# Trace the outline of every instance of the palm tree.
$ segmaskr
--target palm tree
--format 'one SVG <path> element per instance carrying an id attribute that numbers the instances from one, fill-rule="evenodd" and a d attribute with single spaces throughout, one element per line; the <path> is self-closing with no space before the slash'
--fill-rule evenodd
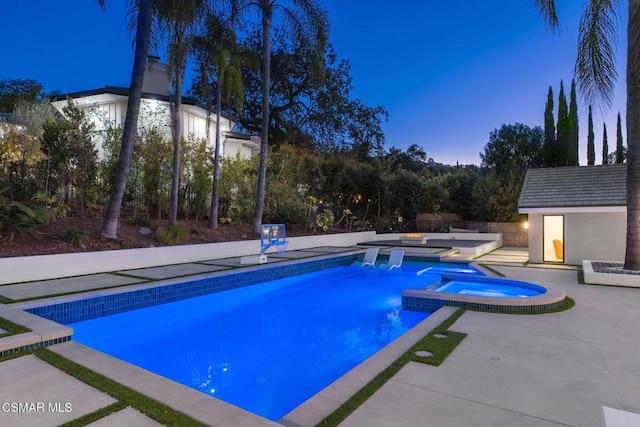
<path id="1" fill-rule="evenodd" d="M 121 147 L 117 164 L 108 207 L 100 233 L 104 237 L 117 239 L 117 230 L 121 207 L 128 176 L 134 144 L 137 133 L 137 124 L 141 100 L 142 86 L 147 55 L 150 41 L 153 7 L 152 0 L 137 0 L 137 13 L 135 29 L 135 52 L 126 114 Z M 99 0 L 99 4 L 104 8 L 104 0 Z"/>
<path id="2" fill-rule="evenodd" d="M 205 33 L 201 36 L 196 37 L 195 41 L 204 92 L 208 103 L 208 111 L 207 130 L 209 126 L 209 114 L 211 110 L 211 97 L 209 93 L 209 74 L 215 73 L 217 77 L 216 88 L 216 120 L 212 198 L 209 222 L 208 226 L 214 229 L 218 227 L 220 150 L 221 136 L 220 128 L 222 105 L 223 100 L 228 104 L 235 100 L 236 113 L 240 114 L 244 101 L 244 96 L 242 76 L 242 66 L 247 63 L 250 67 L 254 62 L 250 51 L 240 48 L 236 43 L 236 36 L 227 22 L 212 14 L 207 17 L 205 27 Z"/>
<path id="3" fill-rule="evenodd" d="M 233 6 L 235 13 L 244 13 L 256 8 L 261 18 L 262 28 L 262 72 L 261 141 L 255 211 L 253 221 L 253 231 L 259 232 L 264 210 L 268 143 L 269 139 L 269 112 L 271 45 L 271 31 L 274 11 L 280 10 L 282 14 L 282 21 L 292 32 L 295 37 L 300 40 L 305 40 L 316 48 L 319 53 L 324 51 L 328 34 L 328 19 L 326 13 L 317 0 L 233 0 Z"/>
<path id="4" fill-rule="evenodd" d="M 610 106 L 617 76 L 615 61 L 616 30 L 618 23 L 618 0 L 590 0 L 586 2 L 579 28 L 579 44 L 575 71 L 580 89 L 589 104 L 599 100 L 606 106 Z M 627 85 L 627 145 L 628 149 L 626 187 L 627 217 L 627 233 L 624 269 L 640 270 L 640 0 L 628 0 L 627 59 L 626 81 Z M 555 0 L 535 0 L 534 4 L 551 28 L 557 28 L 558 20 L 555 8 Z"/>
<path id="5" fill-rule="evenodd" d="M 171 108 L 173 141 L 174 148 L 173 153 L 173 170 L 172 187 L 169 214 L 169 225 L 173 225 L 177 222 L 178 196 L 180 177 L 180 153 L 182 133 L 182 123 L 181 110 L 183 81 L 189 49 L 189 44 L 198 24 L 200 17 L 208 10 L 208 0 L 164 0 L 155 2 L 155 10 L 160 34 L 165 36 L 168 43 L 169 57 L 168 61 L 172 76 L 173 84 L 173 104 Z"/>

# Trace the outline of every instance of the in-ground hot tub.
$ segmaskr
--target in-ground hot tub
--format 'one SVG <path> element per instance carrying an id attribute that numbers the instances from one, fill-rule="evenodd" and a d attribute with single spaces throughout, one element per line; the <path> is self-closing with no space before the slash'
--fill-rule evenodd
<path id="1" fill-rule="evenodd" d="M 474 309 L 510 312 L 534 312 L 543 311 L 559 307 L 563 304 L 566 297 L 565 291 L 550 290 L 542 286 L 530 283 L 491 277 L 474 276 L 463 274 L 442 274 L 440 281 L 429 285 L 425 288 L 420 290 L 410 289 L 403 291 L 403 310 L 432 312 L 443 306 L 453 306 Z"/>
<path id="2" fill-rule="evenodd" d="M 547 289 L 541 286 L 529 283 L 517 281 L 500 279 L 476 277 L 472 279 L 448 276 L 444 276 L 442 282 L 430 286 L 425 289 L 431 291 L 462 295 L 470 295 L 484 297 L 513 298 L 524 298 L 538 296 L 547 292 Z"/>

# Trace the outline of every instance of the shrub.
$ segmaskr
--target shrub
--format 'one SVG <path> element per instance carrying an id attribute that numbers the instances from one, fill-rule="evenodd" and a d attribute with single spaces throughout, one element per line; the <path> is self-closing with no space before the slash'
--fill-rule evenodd
<path id="1" fill-rule="evenodd" d="M 0 189 L 0 232 L 8 232 L 11 239 L 17 233 L 35 235 L 37 228 L 47 223 L 51 216 L 50 210 L 44 207 L 38 206 L 30 206 L 21 202 L 13 201 L 2 195 L 10 190 L 8 186 Z"/>
<path id="2" fill-rule="evenodd" d="M 223 224 L 229 224 L 229 225 L 233 224 L 233 219 L 230 217 L 221 217 L 219 220 L 220 223 Z"/>
<path id="3" fill-rule="evenodd" d="M 333 212 L 329 210 L 325 210 L 325 211 L 318 214 L 316 218 L 315 224 L 316 228 L 321 230 L 326 233 L 333 225 L 334 221 L 334 217 Z"/>
<path id="4" fill-rule="evenodd" d="M 303 208 L 299 206 L 293 205 L 284 205 L 278 207 L 276 211 L 273 215 L 273 219 L 272 219 L 274 223 L 282 223 L 289 227 L 293 225 L 302 225 L 306 224 L 306 214 Z"/>
<path id="5" fill-rule="evenodd" d="M 159 228 L 155 234 L 155 238 L 163 244 L 166 245 L 173 245 L 181 243 L 185 239 L 188 234 L 188 230 L 185 225 L 181 224 L 176 224 L 172 226 L 164 226 Z"/>
<path id="6" fill-rule="evenodd" d="M 85 238 L 87 234 L 86 230 L 82 228 L 78 227 L 67 227 L 64 231 L 62 235 L 62 239 L 66 242 L 71 244 L 76 247 L 79 247 Z"/>
<path id="7" fill-rule="evenodd" d="M 127 221 L 128 224 L 138 226 L 150 228 L 150 221 L 147 217 L 136 216 Z"/>

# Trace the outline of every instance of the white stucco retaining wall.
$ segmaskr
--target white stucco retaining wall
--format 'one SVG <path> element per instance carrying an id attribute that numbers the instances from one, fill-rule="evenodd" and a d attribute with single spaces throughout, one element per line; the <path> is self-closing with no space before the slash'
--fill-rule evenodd
<path id="1" fill-rule="evenodd" d="M 120 270 L 200 261 L 257 254 L 260 250 L 260 240 L 243 241 L 133 249 L 66 254 L 0 258 L 0 284 L 4 284 L 64 277 Z M 293 250 L 324 246 L 352 246 L 362 242 L 376 239 L 376 232 L 366 232 L 297 237 L 288 238 L 288 250 Z M 267 253 L 276 252 L 276 248 L 271 248 Z"/>

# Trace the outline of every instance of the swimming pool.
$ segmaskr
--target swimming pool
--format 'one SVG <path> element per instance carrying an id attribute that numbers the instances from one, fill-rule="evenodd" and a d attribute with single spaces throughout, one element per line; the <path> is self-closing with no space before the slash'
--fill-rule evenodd
<path id="1" fill-rule="evenodd" d="M 405 262 L 402 268 L 389 273 L 370 268 L 343 266 L 198 297 L 69 324 L 75 329 L 74 340 L 270 419 L 277 420 L 424 319 L 429 314 L 403 311 L 401 292 L 407 288 L 418 289 L 424 287 L 424 275 L 418 276 L 416 272 L 425 268 L 425 264 Z M 447 264 L 432 264 L 441 267 Z"/>

